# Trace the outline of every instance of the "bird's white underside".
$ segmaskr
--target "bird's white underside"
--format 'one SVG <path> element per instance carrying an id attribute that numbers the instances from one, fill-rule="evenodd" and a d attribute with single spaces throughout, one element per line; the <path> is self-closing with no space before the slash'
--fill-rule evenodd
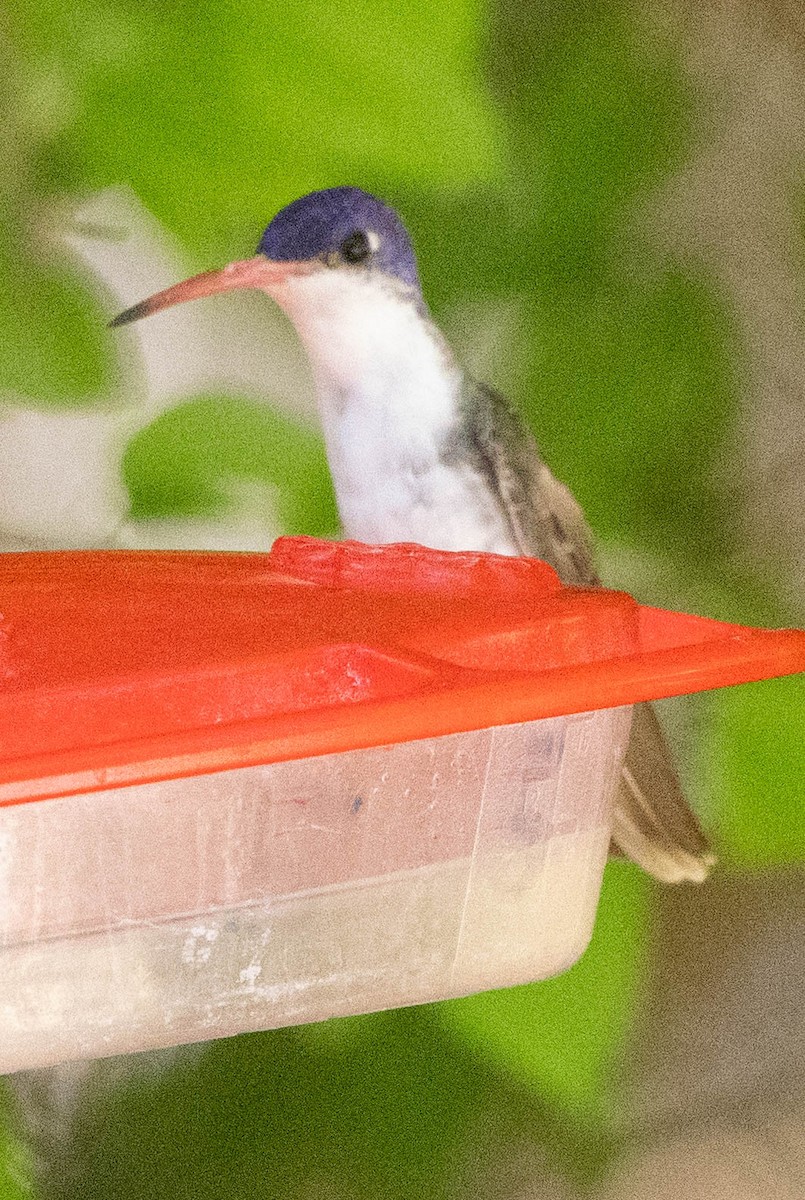
<path id="1" fill-rule="evenodd" d="M 518 553 L 504 512 L 486 479 L 470 462 L 445 461 L 441 450 L 455 434 L 462 376 L 443 341 L 410 300 L 378 279 L 340 271 L 323 270 L 312 275 L 291 280 L 273 294 L 293 322 L 312 362 L 330 469 L 345 535 L 366 542 L 414 541 L 437 549 Z"/>

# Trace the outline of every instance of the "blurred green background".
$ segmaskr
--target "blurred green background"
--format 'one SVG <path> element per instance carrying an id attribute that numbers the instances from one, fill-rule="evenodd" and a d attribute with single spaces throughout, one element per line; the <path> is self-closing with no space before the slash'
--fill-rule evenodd
<path id="1" fill-rule="evenodd" d="M 104 324 L 117 306 L 58 241 L 76 202 L 110 186 L 127 186 L 196 270 L 248 255 L 276 209 L 307 190 L 349 182 L 378 193 L 400 209 L 413 236 L 428 302 L 458 347 L 527 413 L 551 468 L 575 490 L 600 538 L 607 582 L 632 588 L 641 600 L 756 624 L 802 623 L 803 498 L 790 479 L 802 456 L 798 289 L 802 263 L 800 97 L 787 69 L 803 48 L 771 4 L 695 22 L 690 5 L 640 6 L 603 1 L 447 0 L 150 1 L 15 2 L 0 27 L 4 152 L 0 161 L 0 386 L 7 408 L 99 410 L 126 403 L 128 360 Z M 628 864 L 610 864 L 593 944 L 577 967 L 551 982 L 429 1007 L 226 1041 L 174 1062 L 92 1075 L 48 1116 L 48 1088 L 25 1090 L 22 1124 L 12 1118 L 15 1090 L 7 1088 L 7 1134 L 0 1138 L 0 1195 L 259 1197 L 535 1196 L 600 1185 L 632 1135 L 650 1137 L 634 1113 L 635 1045 L 662 1039 L 652 1025 L 669 900 Z M 707 912 L 804 856 L 803 681 L 789 680 L 743 688 L 669 713 L 688 788 L 713 831 L 727 886 L 687 897 Z M 224 519 L 230 481 L 258 480 L 276 491 L 282 529 L 327 535 L 336 521 L 319 436 L 308 419 L 250 396 L 208 394 L 190 393 L 130 439 L 122 466 L 133 519 Z M 774 320 L 782 280 L 791 285 L 790 326 Z M 779 85 L 767 112 L 762 71 L 766 53 Z M 775 406 L 775 378 L 785 373 L 795 400 Z M 695 987 L 695 960 L 669 989 Z M 780 241 L 779 264 L 762 237 Z M 785 150 L 769 152 L 772 126 Z"/>

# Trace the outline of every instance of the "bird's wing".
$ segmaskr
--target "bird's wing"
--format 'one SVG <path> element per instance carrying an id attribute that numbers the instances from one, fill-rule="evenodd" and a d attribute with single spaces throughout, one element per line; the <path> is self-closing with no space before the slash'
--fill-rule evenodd
<path id="1" fill-rule="evenodd" d="M 501 500 L 521 554 L 538 557 L 552 565 L 564 583 L 585 586 L 601 584 L 595 567 L 592 537 L 582 511 L 569 489 L 555 478 L 541 459 L 535 440 L 504 397 L 484 385 L 472 383 L 465 410 L 472 429 L 473 447 L 483 470 Z M 634 706 L 632 730 L 615 804 L 612 849 L 632 859 L 652 875 L 666 882 L 703 881 L 713 860 L 704 835 L 683 794 L 668 747 L 652 705 L 645 703 Z"/>
<path id="2" fill-rule="evenodd" d="M 535 440 L 518 415 L 501 395 L 485 385 L 472 383 L 465 414 L 470 426 L 473 447 L 480 460 L 480 465 L 503 506 L 515 540 L 521 555 L 538 557 L 553 566 L 564 583 L 582 586 L 594 586 L 600 583 L 595 567 L 592 537 L 581 509 L 568 488 L 554 477 L 541 458 Z"/>

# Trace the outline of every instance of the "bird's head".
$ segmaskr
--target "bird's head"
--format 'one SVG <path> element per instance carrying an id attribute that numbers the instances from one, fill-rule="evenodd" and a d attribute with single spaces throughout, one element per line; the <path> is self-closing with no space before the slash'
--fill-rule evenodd
<path id="1" fill-rule="evenodd" d="M 283 307 L 304 333 L 305 326 L 355 306 L 363 308 L 381 293 L 403 295 L 417 303 L 422 302 L 415 255 L 408 235 L 396 211 L 357 187 L 337 187 L 314 192 L 292 202 L 276 215 L 262 235 L 255 257 L 198 275 L 156 294 L 120 314 L 110 324 L 118 327 L 183 302 L 235 289 L 257 289 L 265 291 Z"/>

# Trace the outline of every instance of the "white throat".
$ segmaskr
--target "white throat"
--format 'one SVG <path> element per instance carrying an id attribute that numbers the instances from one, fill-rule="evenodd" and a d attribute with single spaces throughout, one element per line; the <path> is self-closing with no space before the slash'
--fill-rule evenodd
<path id="1" fill-rule="evenodd" d="M 460 407 L 462 375 L 445 342 L 412 300 L 383 278 L 330 269 L 290 280 L 274 297 L 292 319 L 313 367 L 329 464 L 345 535 L 367 542 L 414 541 L 437 548 L 487 550 L 515 554 L 507 521 L 482 474 L 454 453 L 460 439 Z"/>

